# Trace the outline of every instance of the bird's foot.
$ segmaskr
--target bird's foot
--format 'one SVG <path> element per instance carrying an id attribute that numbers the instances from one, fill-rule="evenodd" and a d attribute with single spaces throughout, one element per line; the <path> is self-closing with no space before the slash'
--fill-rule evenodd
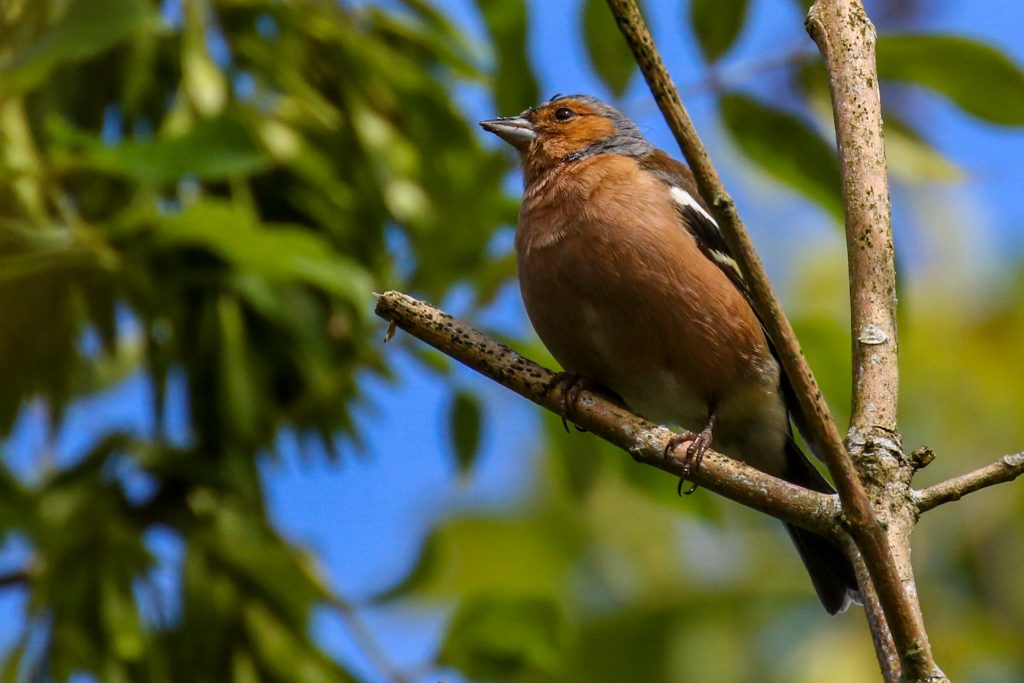
<path id="1" fill-rule="evenodd" d="M 690 443 L 681 461 L 682 472 L 677 489 L 677 495 L 690 495 L 698 488 L 696 483 L 683 493 L 682 488 L 685 481 L 698 471 L 704 455 L 711 442 L 712 436 L 713 417 L 708 423 L 700 432 L 684 431 L 673 436 L 669 441 L 664 451 L 664 458 L 676 460 L 675 451 L 684 443 Z"/>
<path id="2" fill-rule="evenodd" d="M 578 374 L 570 372 L 561 372 L 555 374 L 548 383 L 545 389 L 545 395 L 549 394 L 557 387 L 560 391 L 560 403 L 562 424 L 566 431 L 570 432 L 567 420 L 574 420 L 576 413 L 576 406 L 580 393 L 585 390 L 593 390 L 596 386 L 594 382 Z M 577 430 L 582 432 L 587 430 L 576 426 Z"/>

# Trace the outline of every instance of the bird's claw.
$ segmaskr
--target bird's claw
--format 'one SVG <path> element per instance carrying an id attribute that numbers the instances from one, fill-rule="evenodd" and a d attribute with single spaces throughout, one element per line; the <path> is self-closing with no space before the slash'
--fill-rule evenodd
<path id="1" fill-rule="evenodd" d="M 670 439 L 664 451 L 664 458 L 675 460 L 675 451 L 684 443 L 690 443 L 681 462 L 682 472 L 677 488 L 677 495 L 690 495 L 699 487 L 695 482 L 690 489 L 683 492 L 682 488 L 685 481 L 698 471 L 704 455 L 710 444 L 712 436 L 711 423 L 699 432 L 685 431 L 675 435 Z"/>
<path id="2" fill-rule="evenodd" d="M 555 374 L 548 383 L 545 389 L 545 396 L 557 387 L 560 389 L 560 409 L 562 424 L 566 431 L 570 433 L 567 420 L 574 420 L 576 412 L 576 404 L 582 391 L 594 389 L 594 382 L 578 374 L 569 372 L 561 372 Z M 576 426 L 577 431 L 586 432 L 583 428 Z"/>

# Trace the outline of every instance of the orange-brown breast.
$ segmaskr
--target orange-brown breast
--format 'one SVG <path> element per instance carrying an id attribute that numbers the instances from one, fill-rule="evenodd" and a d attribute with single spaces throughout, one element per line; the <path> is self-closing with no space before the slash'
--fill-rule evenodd
<path id="1" fill-rule="evenodd" d="M 538 335 L 564 368 L 590 378 L 614 390 L 635 410 L 656 421 L 692 428 L 702 427 L 708 405 L 726 396 L 778 394 L 778 370 L 759 323 L 743 295 L 714 263 L 704 256 L 679 219 L 667 186 L 655 176 L 640 171 L 634 158 L 602 155 L 559 167 L 557 185 L 550 181 L 552 174 L 538 178 L 526 187 L 516 238 L 519 278 L 526 309 Z"/>

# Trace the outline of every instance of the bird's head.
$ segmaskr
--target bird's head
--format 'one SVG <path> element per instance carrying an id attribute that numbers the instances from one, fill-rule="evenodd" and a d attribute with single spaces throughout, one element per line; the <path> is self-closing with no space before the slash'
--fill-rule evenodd
<path id="1" fill-rule="evenodd" d="M 504 117 L 483 121 L 479 125 L 514 146 L 520 153 L 527 182 L 553 167 L 600 153 L 611 153 L 629 156 L 642 156 L 654 150 L 634 123 L 616 109 L 589 95 L 554 96 L 549 102 L 528 109 L 517 116 Z"/>

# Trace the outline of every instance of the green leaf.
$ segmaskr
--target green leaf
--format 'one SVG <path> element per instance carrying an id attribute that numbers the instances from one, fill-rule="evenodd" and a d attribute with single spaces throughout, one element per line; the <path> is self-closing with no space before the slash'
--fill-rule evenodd
<path id="1" fill-rule="evenodd" d="M 649 605 L 625 604 L 614 610 L 604 610 L 584 621 L 564 657 L 563 673 L 560 677 L 537 678 L 543 681 L 602 683 L 620 683 L 624 681 L 680 681 L 689 680 L 693 660 L 685 661 L 684 675 L 671 671 L 669 653 L 679 647 L 673 636 L 679 633 L 677 620 L 690 606 L 683 609 L 669 602 L 651 600 Z M 738 680 L 718 677 L 716 668 L 716 675 L 703 680 L 721 681 Z"/>
<path id="2" fill-rule="evenodd" d="M 840 168 L 836 154 L 832 147 L 804 121 L 789 113 L 767 106 L 743 94 L 728 94 L 721 98 L 720 105 L 723 122 L 730 135 L 742 152 L 768 174 L 811 199 L 837 218 L 842 219 Z"/>
<path id="3" fill-rule="evenodd" d="M 382 603 L 427 591 L 435 586 L 439 576 L 443 573 L 445 561 L 443 557 L 442 543 L 437 534 L 433 533 L 426 540 L 421 547 L 414 567 L 398 582 L 384 591 L 374 596 L 374 601 Z"/>
<path id="4" fill-rule="evenodd" d="M 3 683 L 18 683 L 25 678 L 19 675 L 23 668 L 24 662 L 28 659 L 26 653 L 31 632 L 27 632 L 23 630 L 17 642 L 5 655 L 0 681 Z"/>
<path id="5" fill-rule="evenodd" d="M 227 101 L 227 83 L 225 77 L 208 52 L 203 13 L 206 3 L 198 0 L 184 0 L 185 18 L 181 63 L 184 89 L 196 110 L 204 116 L 213 116 L 220 113 Z"/>
<path id="6" fill-rule="evenodd" d="M 255 516 L 255 510 L 228 497 L 212 495 L 207 502 L 211 507 L 210 519 L 214 523 L 213 532 L 206 540 L 208 544 L 207 550 L 215 560 L 219 569 L 228 573 L 237 590 L 249 591 L 258 586 L 259 600 L 271 606 L 277 618 L 293 625 L 305 623 L 314 604 L 326 601 L 328 596 L 327 588 L 306 556 L 289 545 Z"/>
<path id="7" fill-rule="evenodd" d="M 188 175 L 200 180 L 223 180 L 255 173 L 271 166 L 270 158 L 239 117 L 225 115 L 213 119 L 201 120 L 180 135 L 165 134 L 152 140 L 127 142 L 114 146 L 109 146 L 97 138 L 74 131 L 60 121 L 50 121 L 49 132 L 60 142 L 80 148 L 80 154 L 69 158 L 64 162 L 77 167 L 86 167 L 153 185 L 161 185 L 175 182 Z"/>
<path id="8" fill-rule="evenodd" d="M 478 65 L 482 60 L 477 54 L 480 45 L 470 42 L 466 35 L 453 25 L 435 8 L 423 0 L 405 4 L 410 11 L 419 16 L 422 22 L 410 22 L 408 18 L 378 8 L 368 7 L 366 15 L 376 31 L 396 42 L 398 48 L 413 58 L 422 61 L 436 59 L 452 70 L 453 74 L 470 79 L 478 79 L 480 74 Z"/>
<path id="9" fill-rule="evenodd" d="M 479 449 L 481 437 L 481 409 L 479 401 L 476 397 L 468 392 L 459 390 L 454 395 L 449 410 L 449 431 L 459 472 L 462 476 L 468 474 L 472 468 Z"/>
<path id="10" fill-rule="evenodd" d="M 567 641 L 567 624 L 558 607 L 552 601 L 533 599 L 519 600 L 480 598 L 465 602 L 454 616 L 439 656 L 442 665 L 455 667 L 472 680 L 506 680 L 516 677 L 554 669 L 559 662 Z"/>
<path id="11" fill-rule="evenodd" d="M 137 660 L 143 655 L 144 643 L 141 620 L 134 599 L 128 587 L 106 575 L 101 575 L 99 581 L 98 605 L 107 633 L 107 638 L 112 647 L 113 652 L 118 658 L 126 660 Z"/>
<path id="12" fill-rule="evenodd" d="M 527 56 L 527 7 L 524 0 L 507 0 L 500 2 L 489 0 L 477 0 L 476 4 L 491 36 L 496 54 L 496 67 L 493 74 L 496 103 L 499 111 L 505 114 L 517 113 L 539 101 L 539 89 Z"/>
<path id="13" fill-rule="evenodd" d="M 516 276 L 515 251 L 508 251 L 479 265 L 473 280 L 475 287 L 474 307 L 482 308 L 492 303 L 505 286 L 513 282 Z"/>
<path id="14" fill-rule="evenodd" d="M 743 26 L 747 10 L 747 0 L 691 0 L 689 7 L 691 24 L 705 58 L 709 62 L 717 61 L 729 50 L 736 40 Z"/>
<path id="15" fill-rule="evenodd" d="M 237 683 L 261 683 L 259 672 L 252 656 L 244 650 L 240 649 L 234 652 L 231 659 L 231 680 Z"/>
<path id="16" fill-rule="evenodd" d="M 369 279 L 362 268 L 334 250 L 323 238 L 299 226 L 257 223 L 245 210 L 226 202 L 203 199 L 181 214 L 165 217 L 158 228 L 157 238 L 169 243 L 202 246 L 244 271 L 278 281 L 309 284 L 323 289 L 353 304 L 358 312 L 367 307 L 362 305 L 368 299 L 371 287 Z"/>
<path id="17" fill-rule="evenodd" d="M 34 498 L 9 469 L 6 464 L 0 462 L 0 531 L 6 536 L 9 530 L 20 527 L 28 527 L 32 521 L 35 503 Z"/>
<path id="18" fill-rule="evenodd" d="M 254 437 L 258 420 L 256 403 L 260 398 L 249 357 L 248 332 L 241 306 L 236 298 L 223 295 L 217 303 L 217 310 L 221 351 L 219 361 L 222 375 L 219 384 L 220 414 L 227 418 L 227 427 L 234 439 L 247 443 Z"/>
<path id="19" fill-rule="evenodd" d="M 616 97 L 620 97 L 625 91 L 636 68 L 635 60 L 604 0 L 585 0 L 582 12 L 582 26 L 584 39 L 590 61 L 594 69 Z"/>
<path id="20" fill-rule="evenodd" d="M 252 651 L 265 671 L 268 679 L 307 681 L 311 683 L 345 683 L 355 680 L 337 664 L 310 647 L 301 633 L 296 631 L 293 624 L 284 623 L 263 605 L 257 602 L 250 602 L 243 607 L 242 616 L 246 632 L 252 642 Z"/>
<path id="21" fill-rule="evenodd" d="M 519 520 L 508 520 L 491 517 L 449 519 L 432 531 L 422 548 L 415 567 L 397 586 L 378 596 L 377 601 L 413 594 L 428 597 L 446 597 L 482 594 L 515 597 L 550 597 L 562 590 L 579 540 L 577 530 L 572 526 L 553 523 L 551 518 Z"/>
<path id="22" fill-rule="evenodd" d="M 1024 71 L 1005 54 L 990 45 L 963 37 L 946 35 L 891 35 L 879 37 L 876 45 L 879 78 L 908 82 L 927 87 L 946 96 L 966 112 L 993 123 L 1008 125 L 1024 125 Z"/>
<path id="23" fill-rule="evenodd" d="M 25 47 L 15 53 L 10 61 L 0 69 L 0 92 L 11 93 L 26 90 L 44 81 L 53 68 L 64 62 L 87 59 L 112 47 L 146 26 L 154 24 L 150 5 L 142 0 L 73 0 L 63 15 Z"/>
<path id="24" fill-rule="evenodd" d="M 445 377 L 452 367 L 452 362 L 451 358 L 444 354 L 438 352 L 432 348 L 423 348 L 423 344 L 415 344 L 410 347 L 409 350 L 414 358 L 420 362 L 423 370 L 433 373 L 437 376 L 441 377 Z"/>
<path id="25" fill-rule="evenodd" d="M 121 383 L 133 373 L 139 370 L 146 358 L 144 340 L 139 336 L 130 336 L 120 340 L 115 349 L 97 356 L 88 363 L 84 363 L 75 368 L 73 390 L 75 394 L 97 394 L 108 390 Z"/>
<path id="26" fill-rule="evenodd" d="M 55 418 L 59 417 L 67 398 L 72 375 L 80 357 L 75 342 L 79 337 L 82 323 L 78 295 L 83 272 L 92 258 L 79 248 L 58 247 L 55 242 L 50 248 L 38 243 L 39 248 L 26 251 L 20 245 L 0 255 L 0 376 L 5 377 L 0 393 L 0 430 L 6 431 L 11 427 L 23 401 L 34 395 L 45 396 Z"/>

